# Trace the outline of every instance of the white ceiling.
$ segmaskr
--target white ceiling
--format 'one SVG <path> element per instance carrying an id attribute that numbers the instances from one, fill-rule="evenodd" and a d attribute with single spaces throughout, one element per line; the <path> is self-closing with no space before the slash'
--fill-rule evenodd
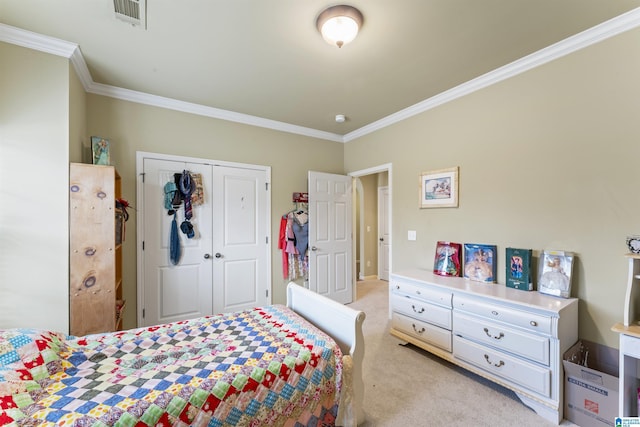
<path id="1" fill-rule="evenodd" d="M 355 131 L 382 119 L 640 6 L 640 0 L 356 0 L 346 3 L 358 7 L 364 15 L 364 25 L 355 41 L 341 49 L 328 45 L 317 32 L 314 20 L 323 9 L 335 3 L 322 0 L 147 0 L 147 29 L 139 29 L 115 18 L 112 0 L 0 0 L 0 23 L 78 44 L 93 82 L 320 131 L 341 136 Z M 346 114 L 347 122 L 338 125 L 334 119 L 336 114 Z"/>

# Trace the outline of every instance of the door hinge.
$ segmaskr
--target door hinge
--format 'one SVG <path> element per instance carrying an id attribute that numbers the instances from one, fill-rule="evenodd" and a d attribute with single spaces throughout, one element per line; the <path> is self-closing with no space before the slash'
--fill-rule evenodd
<path id="1" fill-rule="evenodd" d="M 268 236 L 266 236 L 265 239 L 266 244 L 268 244 L 269 243 Z"/>
<path id="2" fill-rule="evenodd" d="M 144 172 L 140 174 L 142 177 L 142 183 L 145 183 L 145 176 L 146 172 L 145 174 Z"/>
<path id="3" fill-rule="evenodd" d="M 142 318 L 145 318 L 145 310 L 143 307 L 142 312 Z"/>
<path id="4" fill-rule="evenodd" d="M 268 191 L 269 189 L 269 183 L 265 183 L 265 190 Z"/>
<path id="5" fill-rule="evenodd" d="M 145 241 L 142 241 L 142 249 L 144 252 L 145 248 Z"/>
<path id="6" fill-rule="evenodd" d="M 265 290 L 265 294 L 268 299 L 269 296 L 269 291 L 267 290 Z"/>

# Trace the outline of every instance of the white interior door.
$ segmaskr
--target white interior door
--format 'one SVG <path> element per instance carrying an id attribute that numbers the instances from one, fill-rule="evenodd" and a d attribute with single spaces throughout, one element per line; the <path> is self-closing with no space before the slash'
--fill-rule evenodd
<path id="1" fill-rule="evenodd" d="M 378 188 L 378 236 L 379 240 L 378 255 L 378 279 L 387 281 L 389 280 L 390 264 L 390 247 L 391 243 L 390 234 L 390 226 L 389 215 L 390 209 L 389 190 L 387 186 Z"/>
<path id="2" fill-rule="evenodd" d="M 309 201 L 309 288 L 314 291 L 344 304 L 353 302 L 352 245 L 352 178 L 347 176 L 309 171 L 308 189 Z"/>
<path id="3" fill-rule="evenodd" d="M 268 221 L 265 221 L 265 213 L 268 209 L 268 189 L 265 171 L 233 167 L 215 166 L 213 173 L 214 192 L 212 204 L 216 207 L 213 219 L 214 234 L 219 237 L 214 241 L 214 283 L 213 308 L 216 313 L 234 311 L 270 304 L 270 281 L 268 229 Z"/>
<path id="4" fill-rule="evenodd" d="M 143 239 L 143 278 L 144 296 L 141 302 L 142 314 L 142 323 L 138 326 L 147 326 L 207 315 L 212 313 L 212 275 L 211 260 L 204 257 L 212 252 L 212 229 L 211 225 L 212 205 L 211 181 L 212 174 L 210 165 L 146 158 L 143 160 L 144 186 L 142 205 L 144 216 L 142 233 Z M 168 215 L 164 205 L 164 184 L 174 179 L 174 173 L 182 172 L 183 168 L 202 175 L 205 194 L 205 204 L 194 208 L 192 221 L 196 235 L 191 240 L 179 230 L 182 255 L 178 264 L 173 266 L 169 258 L 169 244 L 171 224 L 173 217 Z M 177 222 L 179 227 L 184 218 L 184 208 L 180 207 L 177 211 Z"/>

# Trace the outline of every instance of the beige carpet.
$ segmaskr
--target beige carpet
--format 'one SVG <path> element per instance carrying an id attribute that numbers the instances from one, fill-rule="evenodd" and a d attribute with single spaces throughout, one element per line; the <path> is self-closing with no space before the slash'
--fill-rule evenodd
<path id="1" fill-rule="evenodd" d="M 520 402 L 512 392 L 411 345 L 403 346 L 401 341 L 389 334 L 388 307 L 388 281 L 368 280 L 357 283 L 357 300 L 349 306 L 366 312 L 366 319 L 363 326 L 365 339 L 365 354 L 363 370 L 365 387 L 364 402 L 365 419 L 364 427 L 377 426 L 399 427 L 408 426 L 485 426 L 489 427 L 504 426 L 550 426 L 555 425 L 544 419 Z M 571 422 L 563 421 L 562 426 L 574 426 Z"/>

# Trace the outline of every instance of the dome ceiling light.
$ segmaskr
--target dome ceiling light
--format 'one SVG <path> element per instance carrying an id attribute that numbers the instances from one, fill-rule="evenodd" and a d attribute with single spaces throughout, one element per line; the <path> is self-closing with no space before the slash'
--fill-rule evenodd
<path id="1" fill-rule="evenodd" d="M 351 6 L 345 5 L 337 5 L 328 8 L 321 12 L 317 19 L 317 27 L 326 42 L 340 48 L 344 45 L 354 40 L 363 22 L 363 16 L 359 10 Z"/>

